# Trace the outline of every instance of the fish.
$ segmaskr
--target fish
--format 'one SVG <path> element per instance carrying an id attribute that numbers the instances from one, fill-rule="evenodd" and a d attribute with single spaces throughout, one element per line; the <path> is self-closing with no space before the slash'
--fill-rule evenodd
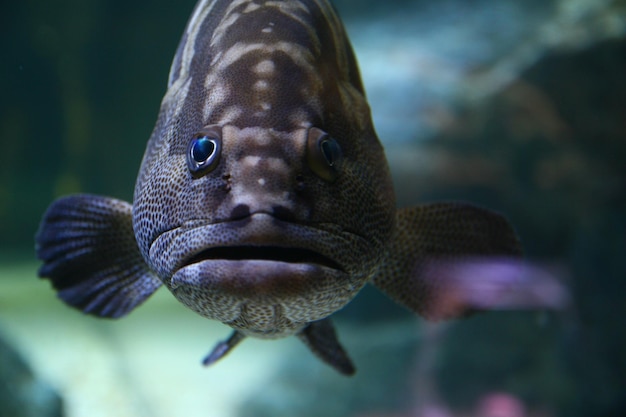
<path id="1" fill-rule="evenodd" d="M 372 285 L 399 304 L 428 319 L 437 320 L 465 316 L 475 311 L 512 308 L 549 308 L 561 305 L 562 293 L 552 284 L 554 296 L 542 298 L 537 292 L 537 273 L 519 260 L 523 251 L 516 231 L 503 215 L 470 203 L 451 201 L 427 203 L 398 210 L 387 158 L 375 130 L 355 56 L 344 27 L 333 6 L 325 0 L 200 0 L 193 10 L 171 65 L 167 88 L 137 176 L 132 203 L 108 196 L 77 194 L 60 197 L 45 211 L 35 238 L 36 255 L 42 262 L 38 275 L 49 280 L 61 300 L 84 313 L 103 318 L 119 318 L 128 314 L 163 286 L 181 303 L 199 315 L 232 327 L 232 335 L 217 344 L 203 360 L 205 366 L 217 362 L 247 337 L 274 339 L 296 335 L 317 357 L 344 375 L 354 374 L 356 367 L 340 342 L 330 317 L 353 300 L 365 285 Z M 538 277 L 540 286 L 552 281 Z"/>

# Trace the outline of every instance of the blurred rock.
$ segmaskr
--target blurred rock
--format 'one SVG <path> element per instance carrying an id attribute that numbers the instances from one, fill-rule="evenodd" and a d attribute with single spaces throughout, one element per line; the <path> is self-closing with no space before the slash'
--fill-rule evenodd
<path id="1" fill-rule="evenodd" d="M 0 336 L 0 417 L 60 417 L 64 416 L 62 401 L 58 394 L 48 385 L 36 377 L 23 359 L 4 339 Z"/>
<path id="2" fill-rule="evenodd" d="M 622 37 L 626 31 L 626 8 L 623 0 L 501 0 L 496 3 L 488 0 L 462 0 L 377 2 L 369 7 L 354 7 L 354 0 L 341 0 L 336 3 L 346 21 L 351 38 L 356 50 L 377 130 L 385 145 L 398 146 L 435 137 L 448 123 L 457 106 L 475 106 L 475 102 L 499 91 L 532 65 L 547 56 L 559 52 L 583 50 L 598 42 Z"/>

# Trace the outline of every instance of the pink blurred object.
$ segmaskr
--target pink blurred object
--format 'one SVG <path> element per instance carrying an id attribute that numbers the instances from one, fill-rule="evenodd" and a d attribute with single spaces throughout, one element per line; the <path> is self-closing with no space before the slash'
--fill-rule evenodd
<path id="1" fill-rule="evenodd" d="M 527 417 L 527 415 L 525 407 L 521 400 L 514 396 L 506 393 L 493 393 L 483 397 L 478 406 L 476 417 Z"/>
<path id="2" fill-rule="evenodd" d="M 423 408 L 415 417 L 454 417 L 447 409 L 439 406 L 431 405 Z"/>
<path id="3" fill-rule="evenodd" d="M 433 283 L 431 318 L 442 319 L 461 316 L 469 312 L 480 310 L 522 310 L 547 309 L 560 310 L 566 308 L 570 302 L 569 291 L 562 282 L 564 272 L 554 273 L 547 268 L 520 259 L 491 257 L 470 258 L 457 260 L 434 260 L 423 266 L 422 273 L 427 281 Z"/>

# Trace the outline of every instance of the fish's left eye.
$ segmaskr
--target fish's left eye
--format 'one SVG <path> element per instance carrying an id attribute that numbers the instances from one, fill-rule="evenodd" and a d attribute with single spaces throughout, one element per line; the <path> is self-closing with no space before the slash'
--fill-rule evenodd
<path id="1" fill-rule="evenodd" d="M 329 138 L 322 139 L 319 144 L 320 149 L 327 163 L 330 167 L 334 167 L 341 159 L 341 150 L 337 141 L 333 138 L 327 137 Z"/>
<path id="2" fill-rule="evenodd" d="M 318 128 L 310 128 L 307 141 L 307 161 L 309 166 L 314 173 L 321 178 L 329 182 L 335 181 L 339 175 L 341 163 L 343 159 L 341 148 L 337 140 Z"/>
<path id="3" fill-rule="evenodd" d="M 215 129 L 208 129 L 198 133 L 190 142 L 187 151 L 187 161 L 188 167 L 192 174 L 198 175 L 207 173 L 215 169 L 219 161 L 221 150 L 221 138 L 219 132 Z"/>

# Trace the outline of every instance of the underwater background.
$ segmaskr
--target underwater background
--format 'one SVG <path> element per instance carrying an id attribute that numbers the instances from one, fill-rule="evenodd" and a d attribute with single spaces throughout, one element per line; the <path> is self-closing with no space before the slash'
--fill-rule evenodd
<path id="1" fill-rule="evenodd" d="M 224 360 L 207 369 L 199 364 L 204 355 L 230 332 L 226 326 L 199 317 L 162 290 L 126 318 L 115 322 L 86 316 L 60 303 L 47 281 L 38 280 L 33 238 L 44 210 L 54 198 L 78 191 L 131 199 L 136 174 L 165 89 L 170 63 L 195 1 L 27 0 L 18 2 L 2 1 L 0 20 L 0 417 L 51 416 L 378 417 L 388 416 L 451 417 L 616 417 L 626 415 L 626 174 L 626 1 L 612 0 L 335 0 L 357 54 L 379 137 L 385 145 L 400 207 L 436 200 L 467 200 L 505 213 L 517 228 L 529 258 L 556 272 L 572 292 L 572 304 L 566 311 L 485 313 L 461 320 L 435 324 L 421 321 L 369 287 L 335 317 L 341 339 L 358 368 L 356 377 L 345 378 L 317 360 L 295 337 L 276 341 L 247 340 Z"/>

